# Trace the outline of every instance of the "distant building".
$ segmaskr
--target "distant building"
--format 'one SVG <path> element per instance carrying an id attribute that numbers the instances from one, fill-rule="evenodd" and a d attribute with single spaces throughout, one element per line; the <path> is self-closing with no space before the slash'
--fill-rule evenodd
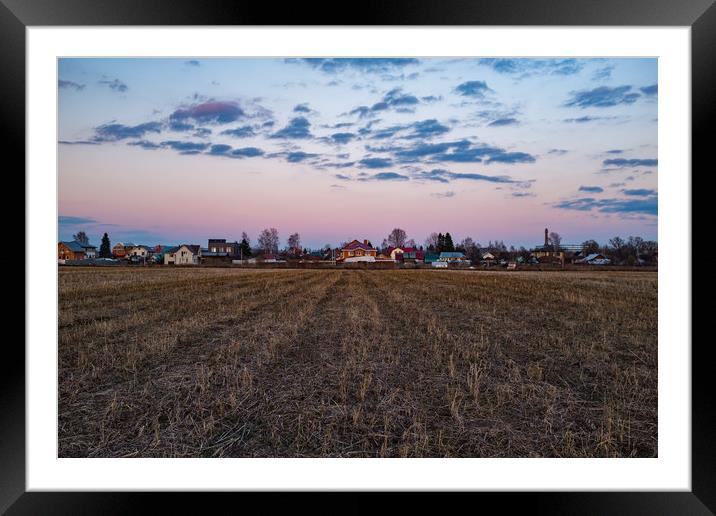
<path id="1" fill-rule="evenodd" d="M 182 244 L 182 245 L 169 249 L 164 252 L 164 264 L 185 265 L 197 265 L 200 263 L 201 255 L 201 249 L 199 245 L 194 245 Z"/>
<path id="2" fill-rule="evenodd" d="M 372 262 L 376 260 L 377 250 L 372 246 L 368 240 L 361 242 L 357 240 L 353 240 L 341 249 L 341 254 L 338 260 L 344 262 Z"/>
<path id="3" fill-rule="evenodd" d="M 217 255 L 221 255 L 221 254 L 232 257 L 239 255 L 239 242 L 227 242 L 226 239 L 208 239 L 208 245 L 206 249 L 207 253 L 214 253 Z"/>
<path id="4" fill-rule="evenodd" d="M 598 253 L 593 253 L 588 255 L 582 259 L 575 261 L 575 263 L 593 265 L 607 265 L 611 263 L 610 259 L 602 254 Z"/>
<path id="5" fill-rule="evenodd" d="M 443 262 L 460 262 L 468 260 L 462 252 L 441 252 L 439 256 L 438 261 Z"/>
<path id="6" fill-rule="evenodd" d="M 70 241 L 66 242 L 58 242 L 58 260 L 78 260 L 91 259 L 96 257 L 96 247 L 88 244 L 83 244 L 77 241 Z"/>
<path id="7" fill-rule="evenodd" d="M 404 262 L 413 263 L 420 263 L 424 262 L 425 253 L 422 249 L 410 248 L 406 248 L 402 254 L 402 258 Z"/>
<path id="8" fill-rule="evenodd" d="M 386 250 L 386 254 L 394 261 L 405 262 L 422 262 L 424 259 L 424 251 L 413 247 L 390 247 Z"/>
<path id="9" fill-rule="evenodd" d="M 112 251 L 112 255 L 116 258 L 124 258 L 128 257 L 130 250 L 136 246 L 132 242 L 125 243 L 119 242 L 113 246 Z"/>
<path id="10" fill-rule="evenodd" d="M 146 245 L 135 245 L 127 250 L 126 251 L 126 256 L 132 258 L 130 257 L 134 257 L 146 260 L 154 251 Z"/>
<path id="11" fill-rule="evenodd" d="M 401 255 L 406 251 L 402 248 L 400 247 L 396 247 L 390 246 L 392 247 L 388 247 L 385 251 L 385 254 L 395 261 L 398 261 L 400 257 L 399 255 Z"/>
<path id="12" fill-rule="evenodd" d="M 424 259 L 423 259 L 425 263 L 431 263 L 438 262 L 439 257 L 439 253 L 432 253 L 426 252 L 428 253 L 424 253 Z"/>

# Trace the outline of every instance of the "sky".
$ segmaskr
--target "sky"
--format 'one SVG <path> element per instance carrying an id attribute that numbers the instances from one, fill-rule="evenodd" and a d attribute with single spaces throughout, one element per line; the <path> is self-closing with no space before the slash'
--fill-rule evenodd
<path id="1" fill-rule="evenodd" d="M 61 241 L 83 229 L 96 246 L 105 231 L 111 240 L 147 244 L 206 243 L 208 238 L 239 240 L 244 230 L 255 241 L 262 228 L 277 227 L 283 246 L 290 233 L 299 232 L 303 246 L 318 248 L 356 239 L 379 243 L 397 226 L 421 244 L 431 232 L 450 232 L 456 242 L 468 236 L 484 245 L 492 239 L 529 247 L 543 243 L 544 227 L 561 235 L 563 243 L 579 243 L 592 238 L 603 244 L 616 235 L 657 240 L 657 59 L 489 58 L 101 58 L 63 58 L 58 61 L 58 228 Z"/>

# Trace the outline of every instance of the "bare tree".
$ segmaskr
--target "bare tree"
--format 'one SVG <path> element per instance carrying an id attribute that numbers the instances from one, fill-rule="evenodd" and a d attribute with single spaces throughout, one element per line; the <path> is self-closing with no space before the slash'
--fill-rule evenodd
<path id="1" fill-rule="evenodd" d="M 558 252 L 561 244 L 562 239 L 561 237 L 558 233 L 554 232 L 550 232 L 549 235 L 549 242 L 553 248 L 554 252 Z"/>
<path id="2" fill-rule="evenodd" d="M 425 242 L 426 249 L 434 250 L 437 248 L 439 241 L 439 237 L 438 233 L 434 232 L 429 235 L 425 241 Z"/>
<path id="3" fill-rule="evenodd" d="M 414 239 L 410 239 L 405 242 L 405 246 L 411 248 L 416 248 L 417 246 L 417 245 Z"/>
<path id="4" fill-rule="evenodd" d="M 262 230 L 258 238 L 258 244 L 260 249 L 265 253 L 277 253 L 279 245 L 279 237 L 278 232 L 276 228 L 268 228 L 263 230 Z"/>
<path id="5" fill-rule="evenodd" d="M 294 233 L 289 236 L 287 243 L 289 249 L 296 249 L 294 248 L 300 249 L 301 245 L 301 239 L 299 233 Z"/>
<path id="6" fill-rule="evenodd" d="M 402 229 L 398 228 L 394 228 L 388 236 L 387 241 L 388 245 L 395 247 L 404 247 L 407 239 L 407 233 Z"/>
<path id="7" fill-rule="evenodd" d="M 594 254 L 599 253 L 600 248 L 598 242 L 592 239 L 582 242 L 582 253 L 585 255 Z"/>
<path id="8" fill-rule="evenodd" d="M 89 244 L 89 239 L 84 231 L 79 231 L 77 234 L 73 235 L 73 239 L 76 241 L 86 245 Z"/>
<path id="9" fill-rule="evenodd" d="M 476 244 L 471 237 L 465 237 L 459 245 L 458 248 L 462 249 L 466 256 L 471 260 L 479 260 L 480 254 L 479 244 Z"/>

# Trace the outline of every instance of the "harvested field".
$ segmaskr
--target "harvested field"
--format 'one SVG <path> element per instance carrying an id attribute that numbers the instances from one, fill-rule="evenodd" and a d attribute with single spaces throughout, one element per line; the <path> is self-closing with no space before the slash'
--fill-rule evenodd
<path id="1" fill-rule="evenodd" d="M 59 456 L 64 457 L 649 457 L 657 455 L 657 274 L 652 272 L 511 272 L 316 270 L 121 268 L 59 268 Z"/>

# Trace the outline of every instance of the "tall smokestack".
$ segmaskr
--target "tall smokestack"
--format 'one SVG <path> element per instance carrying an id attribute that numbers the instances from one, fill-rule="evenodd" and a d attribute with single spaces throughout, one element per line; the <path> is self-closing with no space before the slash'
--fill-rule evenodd
<path id="1" fill-rule="evenodd" d="M 548 247 L 549 243 L 548 242 L 548 228 L 545 228 L 544 235 L 544 246 L 547 247 Z"/>

